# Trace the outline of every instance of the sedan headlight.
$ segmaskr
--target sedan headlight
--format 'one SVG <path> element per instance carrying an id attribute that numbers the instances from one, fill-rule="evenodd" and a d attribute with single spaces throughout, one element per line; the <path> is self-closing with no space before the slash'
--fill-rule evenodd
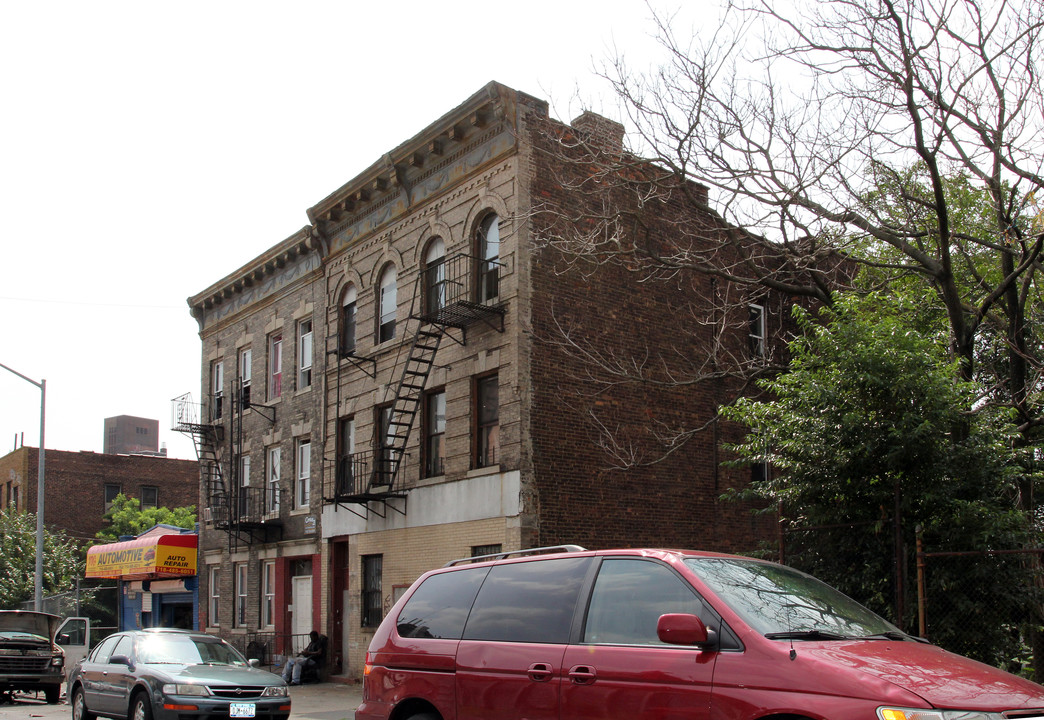
<path id="1" fill-rule="evenodd" d="M 1001 714 L 989 712 L 954 710 L 933 710 L 887 707 L 882 707 L 877 710 L 878 717 L 882 720 L 1004 720 Z"/>
<path id="2" fill-rule="evenodd" d="M 262 693 L 262 697 L 286 697 L 288 694 L 288 687 L 284 685 L 282 686 L 272 686 L 266 687 Z"/>
<path id="3" fill-rule="evenodd" d="M 206 686 L 197 684 L 164 684 L 162 687 L 163 694 L 168 695 L 195 696 L 209 696 L 210 692 Z"/>

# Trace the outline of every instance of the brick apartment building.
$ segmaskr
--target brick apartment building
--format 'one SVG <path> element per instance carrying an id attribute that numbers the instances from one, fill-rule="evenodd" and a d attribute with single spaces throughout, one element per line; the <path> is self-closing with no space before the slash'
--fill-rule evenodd
<path id="1" fill-rule="evenodd" d="M 723 374 L 686 388 L 608 384 L 591 393 L 586 368 L 554 340 L 564 326 L 613 353 L 666 347 L 679 357 L 697 357 L 712 343 L 754 363 L 780 331 L 790 300 L 729 287 L 707 275 L 645 281 L 615 265 L 577 272 L 545 240 L 584 203 L 564 180 L 590 171 L 559 152 L 562 137 L 585 138 L 609 152 L 622 153 L 623 126 L 587 112 L 568 126 L 549 117 L 547 103 L 493 82 L 311 208 L 309 225 L 188 300 L 203 342 L 203 404 L 195 409 L 187 398 L 176 401 L 176 427 L 195 436 L 200 450 L 203 509 L 200 544 L 202 626 L 239 642 L 266 641 L 274 654 L 289 651 L 285 638 L 315 628 L 330 637 L 329 672 L 357 678 L 371 633 L 401 592 L 422 572 L 459 557 L 567 543 L 598 547 L 655 545 L 750 551 L 771 529 L 743 506 L 718 499 L 725 489 L 748 481 L 751 469 L 723 469 L 721 445 L 739 437 L 739 429 L 717 423 L 717 407 L 739 391 Z M 659 463 L 625 472 L 609 470 L 598 427 L 612 427 L 637 447 L 651 443 L 651 428 L 703 428 Z M 642 210 L 645 231 L 663 236 L 682 221 L 723 232 L 728 228 L 710 210 L 695 217 L 689 206 L 667 202 Z M 740 298 L 714 328 L 684 325 L 680 309 L 687 304 L 720 306 L 723 294 Z"/>
<path id="2" fill-rule="evenodd" d="M 83 541 L 92 540 L 107 524 L 103 517 L 113 499 L 119 494 L 138 499 L 143 507 L 158 506 L 174 507 L 198 506 L 199 490 L 199 467 L 196 461 L 172 459 L 162 457 L 101 454 L 87 451 L 75 452 L 47 449 L 45 457 L 45 495 L 44 521 L 47 526 L 63 530 L 72 538 Z M 37 508 L 38 448 L 23 446 L 0 458 L 0 509 L 14 508 L 35 513 Z"/>

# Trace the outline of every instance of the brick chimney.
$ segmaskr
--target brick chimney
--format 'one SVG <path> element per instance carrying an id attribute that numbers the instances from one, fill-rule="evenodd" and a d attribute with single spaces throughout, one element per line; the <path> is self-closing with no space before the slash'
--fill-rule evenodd
<path id="1" fill-rule="evenodd" d="M 623 152 L 623 142 L 625 130 L 622 124 L 590 111 L 585 111 L 571 122 L 571 126 L 581 134 L 584 140 L 600 149 L 611 153 L 618 154 Z"/>

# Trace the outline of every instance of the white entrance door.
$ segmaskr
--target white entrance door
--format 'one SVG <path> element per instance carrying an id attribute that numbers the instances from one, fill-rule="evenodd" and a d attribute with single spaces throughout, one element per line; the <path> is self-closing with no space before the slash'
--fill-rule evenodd
<path id="1" fill-rule="evenodd" d="M 312 615 L 312 576 L 294 576 L 292 580 L 292 601 L 293 605 L 292 620 L 292 632 L 294 636 L 294 648 L 295 654 L 303 650 L 309 641 L 308 634 L 314 629 Z"/>

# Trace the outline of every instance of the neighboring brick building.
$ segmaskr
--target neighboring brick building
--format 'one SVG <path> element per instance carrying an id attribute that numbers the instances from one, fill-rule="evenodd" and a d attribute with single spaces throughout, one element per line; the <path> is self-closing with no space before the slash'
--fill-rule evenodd
<path id="1" fill-rule="evenodd" d="M 198 507 L 199 489 L 199 467 L 196 461 L 147 456 L 109 455 L 86 451 L 74 452 L 47 449 L 45 456 L 45 496 L 44 521 L 47 526 L 63 530 L 77 540 L 92 540 L 107 524 L 103 517 L 113 499 L 119 494 L 140 500 L 143 506 L 182 507 L 192 505 Z M 0 507 L 37 512 L 38 448 L 20 447 L 0 459 Z"/>
<path id="2" fill-rule="evenodd" d="M 310 225 L 189 300 L 203 343 L 204 407 L 195 412 L 185 399 L 177 404 L 178 427 L 197 436 L 206 518 L 200 538 L 202 596 L 210 601 L 206 626 L 245 643 L 268 638 L 275 653 L 285 652 L 283 637 L 316 628 L 330 636 L 330 671 L 358 677 L 372 631 L 402 590 L 424 571 L 462 556 L 565 543 L 591 547 L 663 545 L 719 550 L 751 550 L 771 533 L 771 522 L 742 505 L 718 500 L 725 488 L 744 484 L 752 471 L 722 469 L 721 445 L 741 435 L 717 422 L 717 407 L 741 390 L 721 368 L 693 387 L 652 389 L 625 383 L 594 388 L 581 379 L 588 370 L 561 349 L 556 330 L 563 322 L 607 352 L 653 348 L 694 363 L 710 361 L 709 351 L 756 364 L 780 331 L 790 301 L 712 279 L 712 274 L 644 281 L 620 267 L 606 266 L 581 274 L 546 242 L 563 218 L 579 218 L 598 197 L 582 198 L 566 187 L 590 172 L 590 164 L 565 162 L 557 141 L 564 136 L 583 138 L 619 155 L 623 126 L 587 112 L 570 126 L 549 118 L 547 103 L 493 82 L 309 210 Z M 626 472 L 609 471 L 598 424 L 612 426 L 637 449 L 652 447 L 652 430 L 702 428 L 659 464 Z M 633 209 L 650 236 L 666 236 L 681 222 L 704 226 L 709 236 L 730 231 L 712 212 L 668 200 Z M 721 311 L 714 326 L 684 326 L 680 309 L 689 304 Z M 238 401 L 244 377 L 249 385 L 249 407 Z M 706 200 L 705 188 L 685 186 Z"/>

